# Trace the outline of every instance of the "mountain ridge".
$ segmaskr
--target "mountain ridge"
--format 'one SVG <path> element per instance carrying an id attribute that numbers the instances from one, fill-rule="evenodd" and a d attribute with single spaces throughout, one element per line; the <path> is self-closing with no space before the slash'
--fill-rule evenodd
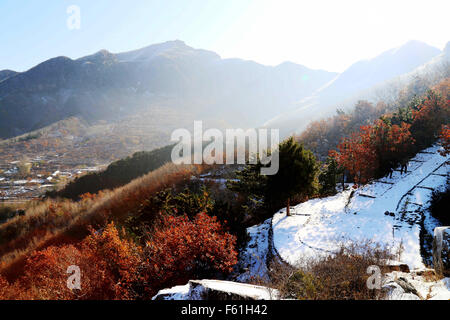
<path id="1" fill-rule="evenodd" d="M 337 107 L 347 104 L 351 101 L 356 102 L 356 99 L 351 100 L 352 97 L 356 97 L 368 99 L 367 91 L 370 89 L 380 88 L 380 84 L 398 77 L 409 73 L 443 55 L 445 55 L 445 51 L 440 50 L 423 42 L 412 40 L 399 47 L 387 50 L 372 58 L 358 61 L 352 65 L 343 72 L 339 74 L 331 81 L 311 95 L 297 102 L 295 107 L 286 113 L 281 114 L 263 124 L 268 127 L 275 127 L 284 128 L 285 135 L 300 131 L 305 128 L 309 121 L 319 119 L 317 109 L 321 109 L 320 118 L 326 117 L 332 115 Z"/>
<path id="2" fill-rule="evenodd" d="M 232 126 L 256 126 L 278 113 L 280 108 L 308 95 L 337 74 L 320 70 L 316 71 L 300 65 L 290 64 L 274 67 L 265 66 L 252 61 L 237 59 L 223 59 L 216 53 L 201 49 L 195 49 L 178 40 L 148 46 L 143 48 L 122 53 L 114 53 L 104 50 L 76 59 L 60 56 L 45 61 L 26 71 L 0 81 L 0 138 L 9 138 L 37 129 L 71 116 L 79 116 L 87 120 L 116 120 L 131 114 L 135 114 L 156 104 L 169 104 L 170 108 L 187 110 L 197 117 L 225 119 Z"/>

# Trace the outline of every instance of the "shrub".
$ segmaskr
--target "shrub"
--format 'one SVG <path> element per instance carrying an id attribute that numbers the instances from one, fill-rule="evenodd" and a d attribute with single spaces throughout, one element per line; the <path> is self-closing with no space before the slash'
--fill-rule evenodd
<path id="1" fill-rule="evenodd" d="M 210 217 L 203 213 L 199 213 L 191 222 L 186 215 L 177 217 L 171 216 L 163 217 L 163 222 L 160 229 L 155 231 L 147 243 L 145 250 L 145 255 L 147 263 L 145 273 L 149 286 L 147 294 L 151 296 L 163 288 L 185 283 L 189 280 L 214 276 L 218 273 L 229 273 L 237 262 L 237 253 L 235 249 L 236 238 L 225 231 L 215 217 Z"/>
<path id="2" fill-rule="evenodd" d="M 14 217 L 16 214 L 17 209 L 14 208 L 9 206 L 0 204 L 0 223 L 3 223 L 9 219 Z"/>
<path id="3" fill-rule="evenodd" d="M 271 277 L 272 281 L 271 286 L 279 289 L 283 298 L 289 298 L 315 300 L 358 300 L 379 299 L 383 297 L 383 292 L 379 290 L 372 290 L 367 288 L 367 280 L 370 275 L 367 272 L 368 267 L 374 265 L 379 266 L 382 271 L 388 260 L 392 258 L 390 251 L 386 248 L 371 243 L 367 241 L 357 245 L 352 244 L 341 247 L 340 251 L 335 254 L 311 260 L 302 263 L 303 267 L 299 268 L 295 268 L 279 263 L 272 267 Z"/>
<path id="4" fill-rule="evenodd" d="M 58 300 L 84 299 L 93 300 L 126 299 L 134 298 L 136 294 L 133 288 L 138 281 L 138 269 L 140 265 L 140 250 L 130 242 L 120 238 L 119 233 L 114 224 L 110 223 L 104 230 L 91 233 L 79 246 L 70 245 L 58 246 L 51 246 L 43 250 L 34 252 L 26 261 L 23 275 L 10 286 L 4 279 L 0 279 L 0 286 L 8 289 L 0 289 L 0 296 L 9 299 Z M 78 266 L 81 272 L 81 289 L 70 290 L 67 286 L 67 280 L 70 275 L 67 273 L 68 267 L 73 265 Z"/>

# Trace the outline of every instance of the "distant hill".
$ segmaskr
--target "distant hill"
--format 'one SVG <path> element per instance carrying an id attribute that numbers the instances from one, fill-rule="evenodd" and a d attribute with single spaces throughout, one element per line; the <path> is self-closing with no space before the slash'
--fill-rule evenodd
<path id="1" fill-rule="evenodd" d="M 284 111 L 296 101 L 308 96 L 335 77 L 335 73 L 311 69 L 292 63 L 285 63 L 275 67 L 261 65 L 254 62 L 235 59 L 222 59 L 214 52 L 192 48 L 180 41 L 172 41 L 129 52 L 114 54 L 104 50 L 89 56 L 74 60 L 67 57 L 57 57 L 44 62 L 25 72 L 15 73 L 8 71 L 0 71 L 0 138 L 12 137 L 43 127 L 60 120 L 76 115 L 88 121 L 104 120 L 115 121 L 124 117 L 151 113 L 153 107 L 164 105 L 169 109 L 186 113 L 198 119 L 220 119 L 224 122 L 236 126 L 256 126 Z"/>
<path id="2" fill-rule="evenodd" d="M 389 81 L 408 75 L 412 76 L 413 71 L 425 65 L 430 64 L 436 65 L 444 61 L 448 61 L 448 55 L 436 48 L 418 41 L 410 41 L 400 47 L 386 51 L 372 59 L 357 62 L 350 67 L 312 95 L 298 102 L 292 110 L 283 113 L 264 124 L 270 127 L 282 128 L 285 134 L 302 131 L 311 120 L 329 116 L 335 113 L 337 107 L 350 107 L 359 99 L 371 99 L 374 94 L 383 90 L 393 90 L 395 84 Z M 405 86 L 412 78 L 402 79 Z M 383 86 L 384 82 L 388 85 Z"/>
<path id="3" fill-rule="evenodd" d="M 62 197 L 77 200 L 83 194 L 88 193 L 95 194 L 102 190 L 113 189 L 125 185 L 133 180 L 150 172 L 158 168 L 171 161 L 171 153 L 174 145 L 172 145 L 146 152 L 138 152 L 129 157 L 111 163 L 104 171 L 87 174 L 71 182 L 61 190 L 50 192 L 46 196 L 55 197 Z"/>

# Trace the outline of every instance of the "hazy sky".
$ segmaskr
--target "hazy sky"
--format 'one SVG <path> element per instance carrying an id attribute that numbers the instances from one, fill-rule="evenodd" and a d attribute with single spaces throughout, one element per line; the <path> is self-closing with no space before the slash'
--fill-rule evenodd
<path id="1" fill-rule="evenodd" d="M 155 43 L 179 39 L 196 48 L 210 49 L 225 58 L 234 57 L 252 60 L 269 65 L 276 65 L 284 61 L 291 61 L 313 68 L 325 69 L 331 71 L 342 71 L 356 61 L 373 57 L 386 50 L 400 45 L 412 39 L 422 41 L 442 49 L 450 38 L 450 0 L 405 1 L 397 0 L 352 1 L 338 0 L 323 1 L 313 0 L 179 0 L 62 0 L 54 1 L 32 0 L 0 0 L 0 69 L 25 70 L 49 58 L 61 55 L 77 58 L 104 49 L 115 53 L 139 48 Z M 71 31 L 67 26 L 67 8 L 71 5 L 77 5 L 81 11 L 81 29 Z"/>

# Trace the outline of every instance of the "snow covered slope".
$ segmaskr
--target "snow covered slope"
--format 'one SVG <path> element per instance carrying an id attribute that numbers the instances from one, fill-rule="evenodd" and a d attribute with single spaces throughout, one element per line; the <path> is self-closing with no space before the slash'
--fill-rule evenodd
<path id="1" fill-rule="evenodd" d="M 246 247 L 241 251 L 239 261 L 235 269 L 229 280 L 240 282 L 249 282 L 256 279 L 268 280 L 268 272 L 267 265 L 271 251 L 270 245 L 272 240 L 270 232 L 271 226 L 271 219 L 268 219 L 259 225 L 253 226 L 247 229 L 249 240 Z"/>
<path id="2" fill-rule="evenodd" d="M 279 293 L 277 290 L 261 286 L 218 280 L 192 280 L 183 286 L 177 286 L 172 288 L 159 291 L 157 295 L 152 298 L 152 300 L 231 300 L 235 299 L 244 300 L 273 300 L 279 298 Z"/>
<path id="3" fill-rule="evenodd" d="M 431 218 L 427 212 L 426 208 L 433 190 L 445 187 L 449 172 L 449 157 L 444 157 L 438 154 L 439 146 L 434 146 L 419 153 L 410 161 L 407 174 L 401 175 L 397 169 L 391 178 L 386 177 L 356 190 L 348 190 L 331 197 L 320 199 L 314 199 L 292 208 L 294 216 L 286 217 L 285 209 L 274 215 L 272 221 L 274 249 L 279 253 L 283 260 L 291 264 L 298 264 L 307 257 L 333 253 L 338 249 L 339 245 L 348 241 L 356 242 L 368 239 L 385 244 L 396 251 L 402 246 L 401 261 L 408 264 L 412 269 L 424 267 L 423 261 L 420 251 L 421 246 L 420 233 L 423 225 L 430 233 L 438 222 Z"/>

